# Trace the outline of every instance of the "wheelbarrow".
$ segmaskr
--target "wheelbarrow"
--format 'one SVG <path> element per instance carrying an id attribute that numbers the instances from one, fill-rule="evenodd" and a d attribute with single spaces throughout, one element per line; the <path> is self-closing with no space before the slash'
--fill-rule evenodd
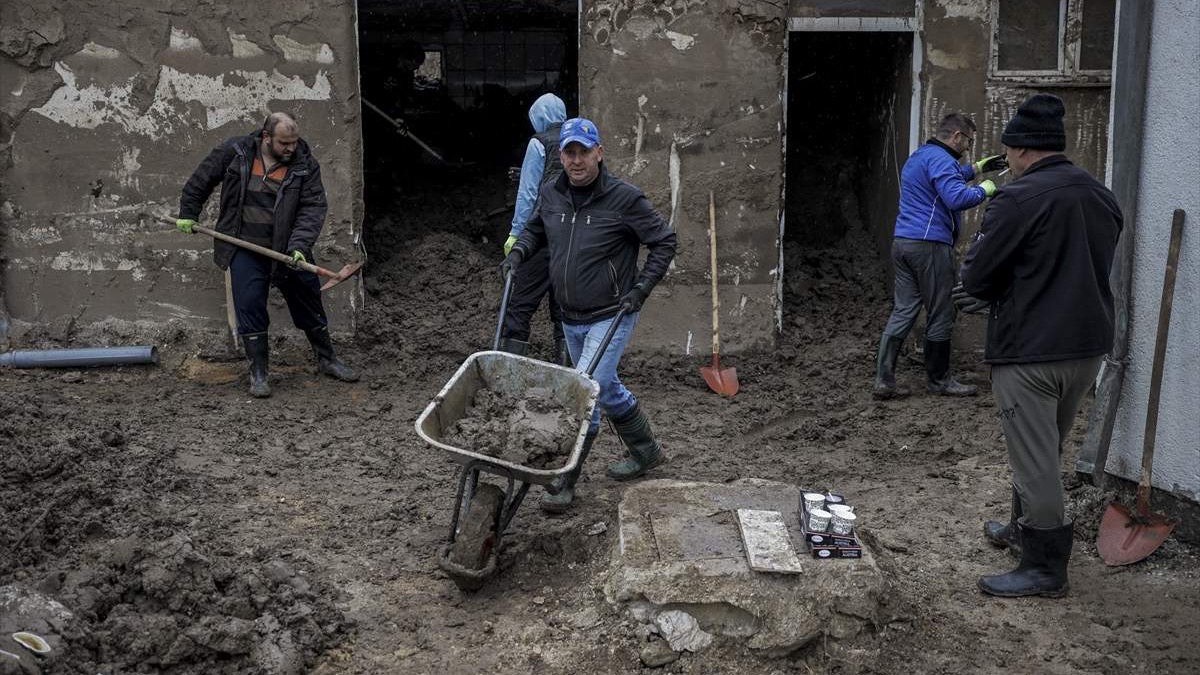
<path id="1" fill-rule="evenodd" d="M 531 485 L 541 485 L 551 494 L 558 494 L 561 477 L 578 467 L 586 433 L 597 401 L 599 386 L 592 376 L 625 313 L 624 309 L 618 312 L 587 369 L 581 371 L 498 350 L 500 333 L 512 284 L 511 274 L 506 277 L 493 349 L 471 354 L 416 420 L 416 433 L 430 445 L 445 451 L 460 465 L 448 540 L 439 553 L 438 564 L 461 590 L 476 591 L 496 572 L 501 539 Z M 505 394 L 519 394 L 535 387 L 548 390 L 550 398 L 577 415 L 580 423 L 572 448 L 563 466 L 550 469 L 534 468 L 452 445 L 444 441 L 445 432 L 465 415 L 478 391 L 488 389 Z M 505 478 L 504 489 L 494 483 L 480 481 L 481 472 Z"/>

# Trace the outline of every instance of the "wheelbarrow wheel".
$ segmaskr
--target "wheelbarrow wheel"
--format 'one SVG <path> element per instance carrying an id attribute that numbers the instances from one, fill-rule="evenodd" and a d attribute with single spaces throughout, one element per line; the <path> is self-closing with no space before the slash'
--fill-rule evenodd
<path id="1" fill-rule="evenodd" d="M 496 547 L 497 537 L 497 517 L 502 507 L 505 495 L 503 490 L 494 484 L 480 483 L 477 487 L 466 513 L 460 521 L 459 531 L 454 541 L 443 550 L 439 560 L 439 565 L 461 590 L 471 591 L 478 590 L 495 571 L 498 552 Z"/>

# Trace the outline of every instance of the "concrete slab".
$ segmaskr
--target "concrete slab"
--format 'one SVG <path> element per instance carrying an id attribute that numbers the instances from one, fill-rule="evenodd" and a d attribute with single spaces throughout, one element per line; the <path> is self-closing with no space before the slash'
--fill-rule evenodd
<path id="1" fill-rule="evenodd" d="M 727 484 L 657 480 L 644 482 L 627 489 L 618 511 L 619 541 L 605 591 L 610 603 L 625 603 L 638 621 L 652 625 L 663 611 L 682 611 L 694 616 L 702 630 L 720 636 L 744 640 L 748 648 L 776 657 L 800 649 L 822 635 L 832 640 L 850 640 L 867 626 L 882 624 L 888 585 L 866 543 L 861 560 L 818 560 L 810 557 L 799 523 L 799 486 L 756 479 L 745 479 Z M 804 560 L 804 574 L 776 574 L 753 571 L 748 564 L 737 525 L 737 509 L 778 511 L 782 516 L 793 546 Z"/>

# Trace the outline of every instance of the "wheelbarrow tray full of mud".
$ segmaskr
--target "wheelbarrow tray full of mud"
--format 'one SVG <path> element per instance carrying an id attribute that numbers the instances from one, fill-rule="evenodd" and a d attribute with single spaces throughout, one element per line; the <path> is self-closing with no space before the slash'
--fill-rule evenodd
<path id="1" fill-rule="evenodd" d="M 430 445 L 449 453 L 452 459 L 462 465 L 458 477 L 457 493 L 448 542 L 439 555 L 439 565 L 463 590 L 476 590 L 495 572 L 500 538 L 531 485 L 543 485 L 552 494 L 557 492 L 556 480 L 578 466 L 586 433 L 600 388 L 588 373 L 500 351 L 483 351 L 470 355 L 416 420 L 416 432 Z M 577 416 L 580 422 L 573 444 L 564 464 L 555 468 L 541 470 L 444 442 L 446 431 L 465 416 L 479 390 L 486 389 L 517 397 L 534 388 L 546 389 L 549 398 Z M 497 484 L 478 481 L 481 472 L 507 478 L 507 487 L 503 492 Z"/>

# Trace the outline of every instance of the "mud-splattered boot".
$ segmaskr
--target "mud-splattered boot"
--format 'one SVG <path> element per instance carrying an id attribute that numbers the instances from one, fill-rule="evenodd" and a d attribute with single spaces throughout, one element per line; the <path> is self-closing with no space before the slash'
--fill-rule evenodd
<path id="1" fill-rule="evenodd" d="M 877 357 L 877 371 L 872 394 L 875 399 L 884 400 L 906 396 L 910 393 L 907 388 L 897 388 L 895 380 L 895 369 L 903 338 L 887 335 L 883 335 L 881 340 Z"/>
<path id="2" fill-rule="evenodd" d="M 259 398 L 268 398 L 271 394 L 268 382 L 269 356 L 269 347 L 268 336 L 266 332 L 242 335 L 243 347 L 249 363 L 250 384 L 249 392 L 252 397 Z"/>
<path id="3" fill-rule="evenodd" d="M 322 327 L 305 332 L 313 349 L 317 362 L 317 372 L 345 382 L 356 382 L 359 378 L 358 374 L 351 368 L 340 361 L 335 354 L 327 327 Z"/>
<path id="4" fill-rule="evenodd" d="M 996 521 L 986 521 L 983 528 L 985 539 L 992 545 L 1002 549 L 1007 548 L 1011 554 L 1018 558 L 1021 557 L 1020 531 L 1017 525 L 1019 519 L 1023 514 L 1021 501 L 1015 485 L 1012 492 L 1011 511 L 1011 517 L 1009 523 L 1003 523 Z"/>
<path id="5" fill-rule="evenodd" d="M 976 395 L 978 386 L 959 383 L 950 375 L 951 340 L 933 341 L 926 339 L 925 344 L 925 362 L 928 379 L 927 389 L 931 393 L 946 396 L 966 397 Z"/>
<path id="6" fill-rule="evenodd" d="M 978 588 L 988 594 L 1001 597 L 1014 597 L 1039 596 L 1054 598 L 1064 597 L 1069 589 L 1067 569 L 1073 541 L 1073 527 L 1071 523 L 1053 528 L 1037 528 L 1018 523 L 1022 548 L 1022 557 L 1017 568 L 1005 574 L 981 577 L 978 582 Z"/>
<path id="7" fill-rule="evenodd" d="M 540 507 L 545 511 L 552 513 L 561 513 L 566 511 L 573 502 L 575 485 L 582 472 L 583 466 L 598 435 L 598 431 L 589 431 L 584 438 L 578 463 L 573 470 L 556 480 L 557 493 L 553 494 L 547 492 L 543 494 L 540 500 Z"/>
<path id="8" fill-rule="evenodd" d="M 499 350 L 505 352 L 517 355 L 525 356 L 527 354 L 530 344 L 529 342 L 523 341 L 508 337 L 505 337 L 500 340 Z"/>
<path id="9" fill-rule="evenodd" d="M 650 469 L 662 463 L 664 457 L 660 445 L 654 436 L 648 419 L 640 409 L 640 405 L 635 404 L 634 408 L 623 416 L 611 419 L 621 439 L 627 447 L 630 457 L 622 461 L 611 464 L 607 469 L 607 475 L 615 480 L 621 481 L 634 479 L 643 475 Z"/>

